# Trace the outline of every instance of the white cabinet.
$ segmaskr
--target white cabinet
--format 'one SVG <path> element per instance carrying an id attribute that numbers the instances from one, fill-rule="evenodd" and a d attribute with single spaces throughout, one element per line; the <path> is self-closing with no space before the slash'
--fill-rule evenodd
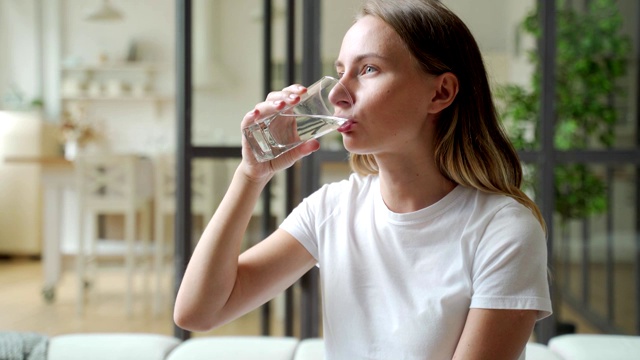
<path id="1" fill-rule="evenodd" d="M 0 111 L 0 202 L 2 206 L 0 213 L 0 254 L 7 255 L 41 255 L 41 229 L 39 225 L 41 218 L 41 164 L 36 160 L 45 157 L 52 156 L 56 151 L 56 143 L 52 140 L 53 130 L 42 121 L 40 113 L 34 112 Z"/>

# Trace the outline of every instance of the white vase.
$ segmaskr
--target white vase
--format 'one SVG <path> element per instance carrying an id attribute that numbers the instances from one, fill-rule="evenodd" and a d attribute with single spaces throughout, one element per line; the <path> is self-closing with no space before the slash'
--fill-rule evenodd
<path id="1" fill-rule="evenodd" d="M 66 141 L 64 145 L 64 156 L 66 160 L 71 161 L 75 160 L 78 154 L 78 143 L 75 141 Z"/>

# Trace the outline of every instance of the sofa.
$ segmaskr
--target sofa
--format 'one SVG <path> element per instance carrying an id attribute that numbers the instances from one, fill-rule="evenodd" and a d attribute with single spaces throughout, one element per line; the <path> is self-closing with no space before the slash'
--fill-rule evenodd
<path id="1" fill-rule="evenodd" d="M 0 359 L 9 360 L 191 360 L 324 360 L 324 347 L 322 339 L 299 339 L 286 337 L 234 336 L 195 337 L 185 341 L 169 336 L 155 334 L 123 333 L 84 334 L 55 335 L 51 338 L 41 337 L 39 341 L 36 334 L 22 334 L 24 340 L 22 357 L 7 355 L 7 350 L 19 352 L 20 346 L 9 345 L 7 338 L 0 337 Z M 571 334 L 552 338 L 548 345 L 528 343 L 526 349 L 526 360 L 615 360 L 640 359 L 640 336 Z M 27 351 L 26 347 L 30 347 L 35 351 Z"/>

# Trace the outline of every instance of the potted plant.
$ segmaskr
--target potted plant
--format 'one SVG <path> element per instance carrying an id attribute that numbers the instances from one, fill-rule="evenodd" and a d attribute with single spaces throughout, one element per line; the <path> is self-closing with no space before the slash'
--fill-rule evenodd
<path id="1" fill-rule="evenodd" d="M 557 5 L 556 106 L 554 146 L 560 150 L 612 147 L 615 139 L 614 128 L 620 117 L 613 100 L 625 95 L 619 85 L 619 81 L 626 73 L 628 55 L 630 51 L 630 39 L 621 32 L 622 20 L 615 0 L 592 0 L 579 7 L 571 1 L 558 0 Z M 541 77 L 539 52 L 535 49 L 528 52 L 529 59 L 535 67 L 530 80 L 530 86 L 508 85 L 498 88 L 497 95 L 501 103 L 501 115 L 517 150 L 533 150 L 539 147 Z M 600 174 L 584 164 L 568 164 L 555 168 L 555 208 L 563 229 L 571 219 L 581 219 L 604 212 L 607 208 L 606 185 Z M 539 39 L 542 33 L 537 8 L 523 20 L 522 31 Z"/>

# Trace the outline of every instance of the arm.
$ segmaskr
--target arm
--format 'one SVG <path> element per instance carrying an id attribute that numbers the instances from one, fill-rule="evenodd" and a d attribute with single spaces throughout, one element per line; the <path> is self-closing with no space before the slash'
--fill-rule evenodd
<path id="1" fill-rule="evenodd" d="M 469 312 L 462 334 L 452 359 L 477 360 L 485 359 L 498 360 L 504 359 L 515 360 L 523 352 L 531 334 L 536 321 L 538 310 L 505 310 L 472 308 Z"/>
<path id="2" fill-rule="evenodd" d="M 235 173 L 228 190 L 215 213 L 205 229 L 194 251 L 179 288 L 174 310 L 174 320 L 178 326 L 195 331 L 203 331 L 221 325 L 238 317 L 265 302 L 285 289 L 314 265 L 316 261 L 297 240 L 284 231 L 279 230 L 240 256 L 241 243 L 254 208 L 264 187 L 276 171 L 291 166 L 294 162 L 318 148 L 318 141 L 310 141 L 270 162 L 260 163 L 255 160 L 247 143 L 243 138 L 243 159 Z M 260 117 L 282 109 L 285 105 L 297 102 L 304 88 L 293 86 L 282 91 L 269 94 L 266 101 L 260 104 L 243 119 L 242 126 L 246 126 Z"/>

